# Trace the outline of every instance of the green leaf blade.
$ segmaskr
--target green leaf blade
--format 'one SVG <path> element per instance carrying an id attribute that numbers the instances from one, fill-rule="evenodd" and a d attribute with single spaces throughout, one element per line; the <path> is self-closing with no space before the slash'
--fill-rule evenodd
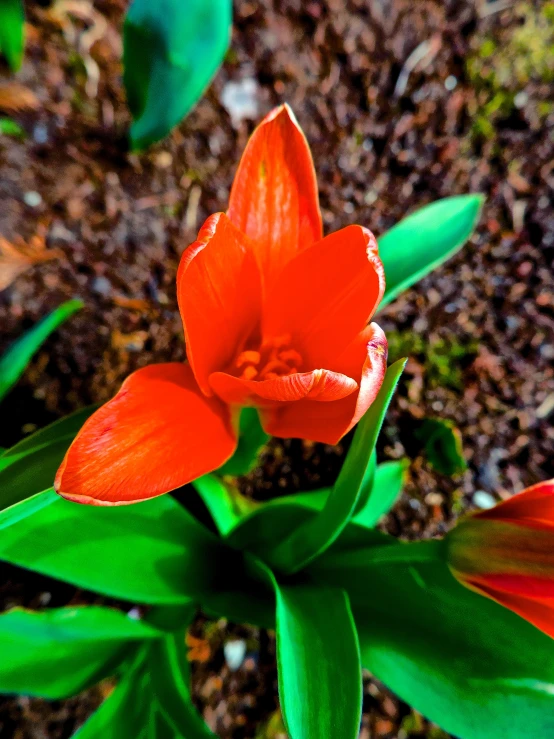
<path id="1" fill-rule="evenodd" d="M 159 0 L 155 3 L 145 0 L 134 0 L 126 16 L 123 34 L 124 83 L 130 108 L 134 118 L 131 128 L 131 141 L 133 149 L 140 150 L 161 139 L 184 118 L 198 100 L 221 64 L 229 44 L 232 11 L 231 0 L 216 0 L 208 4 L 203 0 L 190 0 L 186 3 L 176 0 Z"/>
<path id="2" fill-rule="evenodd" d="M 389 367 L 378 396 L 359 423 L 350 449 L 337 480 L 322 510 L 299 527 L 270 553 L 269 561 L 274 568 L 287 573 L 297 572 L 322 553 L 338 538 L 354 514 L 368 465 L 372 465 L 372 456 L 376 441 L 392 396 L 405 365 L 406 360 L 402 359 Z"/>
<path id="3" fill-rule="evenodd" d="M 120 663 L 126 658 L 145 640 L 158 639 L 159 632 L 147 624 L 134 620 L 117 610 L 94 606 L 54 609 L 43 612 L 32 612 L 21 609 L 15 609 L 0 615 L 0 642 L 2 646 L 2 658 L 0 662 L 0 692 L 9 693 L 13 692 L 53 699 L 68 697 L 114 673 Z"/>
<path id="4" fill-rule="evenodd" d="M 24 8 L 22 0 L 3 0 L 0 4 L 0 51 L 6 59 L 13 72 L 17 71 L 20 67 L 23 59 L 25 38 L 25 19 Z"/>
<path id="5" fill-rule="evenodd" d="M 402 548 L 404 560 L 414 551 L 412 563 L 372 561 L 372 546 L 344 552 L 329 552 L 310 567 L 310 573 L 317 582 L 328 587 L 343 587 L 348 593 L 359 635 L 363 665 L 405 701 L 449 732 L 462 739 L 515 739 L 552 735 L 554 731 L 554 641 L 507 609 L 463 587 L 453 578 L 440 554 L 440 543 L 434 541 L 398 545 L 391 537 L 381 536 L 375 543 L 380 548 L 387 544 L 396 551 Z M 434 560 L 423 562 L 414 561 L 428 548 L 436 554 Z"/>
<path id="6" fill-rule="evenodd" d="M 405 290 L 456 253 L 471 235 L 479 219 L 484 199 L 482 195 L 461 195 L 442 199 L 424 207 L 402 220 L 378 239 L 379 253 L 385 269 L 386 289 L 380 307 L 383 307 Z"/>
<path id="7" fill-rule="evenodd" d="M 13 447 L 0 454 L 0 511 L 18 503 L 52 486 L 56 472 L 63 459 L 66 452 L 78 431 L 97 406 L 89 406 L 59 420 L 40 430 L 21 441 Z"/>
<path id="8" fill-rule="evenodd" d="M 339 589 L 276 585 L 277 605 L 276 627 L 280 701 L 286 726 L 291 739 L 321 739 L 326 736 L 335 739 L 354 739 L 358 736 L 361 716 L 361 669 L 359 647 L 348 600 L 344 592 Z"/>
<path id="9" fill-rule="evenodd" d="M 0 358 L 0 401 L 19 379 L 25 370 L 31 358 L 52 332 L 71 316 L 83 307 L 83 302 L 79 300 L 71 300 L 62 304 L 15 341 Z"/>
<path id="10" fill-rule="evenodd" d="M 170 496 L 164 496 L 132 506 L 114 507 L 87 506 L 66 501 L 51 490 L 28 499 L 0 513 L 0 559 L 105 595 L 130 601 L 161 605 L 183 603 L 207 589 L 216 577 L 217 563 L 225 557 L 221 544 Z"/>

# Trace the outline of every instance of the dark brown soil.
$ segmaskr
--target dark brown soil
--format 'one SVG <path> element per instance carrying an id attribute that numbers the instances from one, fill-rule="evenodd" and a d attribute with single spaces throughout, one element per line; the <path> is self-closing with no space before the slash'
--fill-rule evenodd
<path id="1" fill-rule="evenodd" d="M 553 3 L 455 0 L 272 0 L 235 2 L 232 48 L 222 69 L 198 106 L 172 136 L 141 156 L 127 154 L 125 134 L 129 121 L 121 84 L 120 31 L 124 0 L 97 0 L 93 9 L 107 21 L 107 30 L 91 50 L 100 72 L 95 96 L 78 51 L 79 33 L 95 19 L 57 21 L 39 5 L 29 5 L 27 57 L 17 80 L 33 90 L 41 103 L 38 109 L 13 115 L 28 134 L 24 141 L 0 136 L 0 236 L 30 238 L 44 222 L 48 247 L 61 249 L 65 257 L 32 268 L 0 294 L 0 350 L 49 310 L 70 297 L 81 297 L 87 307 L 49 340 L 1 408 L 0 446 L 9 446 L 31 430 L 87 403 L 107 400 L 130 371 L 150 363 L 183 359 L 185 352 L 174 287 L 179 257 L 209 213 L 225 209 L 234 170 L 255 120 L 233 124 L 221 101 L 226 84 L 252 78 L 260 117 L 277 103 L 289 101 L 309 139 L 317 168 L 325 227 L 328 232 L 357 221 L 380 234 L 411 210 L 443 196 L 474 191 L 488 196 L 478 232 L 459 255 L 392 304 L 377 318 L 390 337 L 393 352 L 407 349 L 412 355 L 379 444 L 380 459 L 412 456 L 409 485 L 384 527 L 392 533 L 413 538 L 433 536 L 469 507 L 479 489 L 500 499 L 553 474 L 554 344 L 553 256 L 554 114 L 551 79 L 541 65 L 542 34 L 553 34 L 544 9 Z M 251 737 L 277 708 L 273 639 L 257 630 L 199 619 L 192 633 L 208 641 L 209 661 L 194 662 L 195 696 L 210 725 L 225 739 Z M 298 442 L 275 442 L 244 488 L 259 498 L 330 484 L 339 470 L 343 450 Z M 67 737 L 102 698 L 99 687 L 81 697 L 53 704 L 25 698 L 4 700 L 0 707 L 0 737 Z M 365 682 L 363 738 L 446 737 L 368 677 Z M 435 415 L 454 420 L 462 434 L 468 471 L 454 480 L 433 473 L 411 435 L 418 418 Z M 2 605 L 51 606 L 93 598 L 70 588 L 10 567 L 3 572 Z M 233 635 L 248 639 L 248 658 L 234 674 L 224 662 L 221 645 Z M 447 357 L 440 373 L 421 342 Z M 422 51 L 420 62 L 411 69 L 415 49 Z"/>

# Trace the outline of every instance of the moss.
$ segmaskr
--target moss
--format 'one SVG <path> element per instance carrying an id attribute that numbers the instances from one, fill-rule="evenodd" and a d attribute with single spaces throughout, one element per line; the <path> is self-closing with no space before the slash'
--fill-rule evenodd
<path id="1" fill-rule="evenodd" d="M 463 382 L 463 365 L 478 354 L 478 343 L 471 340 L 464 344 L 454 337 L 438 338 L 427 340 L 417 334 L 407 331 L 405 332 L 394 332 L 386 333 L 389 347 L 389 362 L 393 362 L 402 357 L 411 356 L 415 358 L 425 367 L 427 378 L 432 387 L 438 386 L 449 387 L 457 390 L 461 389 Z"/>
<path id="2" fill-rule="evenodd" d="M 485 37 L 474 53 L 468 56 L 466 63 L 467 74 L 477 94 L 477 104 L 473 112 L 472 138 L 492 140 L 495 136 L 496 124 L 511 115 L 515 108 L 515 96 L 531 82 L 551 84 L 554 80 L 554 66 L 552 62 L 554 55 L 554 0 L 548 0 L 538 11 L 526 2 L 520 2 L 513 11 L 520 24 L 511 31 L 509 38 L 502 43 L 491 37 Z M 538 101 L 536 107 L 539 118 L 544 119 L 552 109 Z"/>

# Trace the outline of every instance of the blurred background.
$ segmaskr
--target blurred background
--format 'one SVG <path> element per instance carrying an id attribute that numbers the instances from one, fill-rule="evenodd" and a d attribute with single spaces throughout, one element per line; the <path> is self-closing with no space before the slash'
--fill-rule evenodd
<path id="1" fill-rule="evenodd" d="M 409 456 L 411 463 L 405 494 L 382 526 L 392 533 L 419 539 L 441 533 L 463 511 L 484 506 L 554 475 L 554 289 L 554 3 L 519 0 L 235 0 L 232 39 L 223 65 L 198 105 L 170 136 L 141 154 L 130 153 L 127 138 L 130 119 L 122 84 L 122 20 L 128 4 L 121 0 L 28 2 L 25 59 L 16 77 L 0 67 L 0 350 L 53 308 L 69 298 L 82 298 L 86 307 L 47 341 L 0 409 L 0 447 L 11 445 L 28 433 L 83 405 L 109 399 L 129 372 L 148 363 L 184 359 L 185 350 L 175 294 L 175 276 L 180 256 L 209 214 L 225 209 L 237 161 L 254 126 L 273 106 L 286 101 L 292 106 L 313 150 L 326 231 L 359 222 L 379 235 L 417 207 L 454 193 L 481 192 L 488 199 L 476 234 L 455 258 L 384 309 L 377 319 L 388 335 L 391 359 L 411 357 L 379 443 L 380 460 Z M 210 726 L 224 739 L 284 737 L 278 710 L 273 637 L 247 627 L 198 618 L 189 641 L 196 699 Z M 332 484 L 349 439 L 338 447 L 275 440 L 265 454 L 261 468 L 242 482 L 243 491 L 260 499 Z M 0 738 L 68 737 L 111 690 L 108 682 L 81 696 L 53 703 L 30 698 L 0 699 Z M 362 739 L 447 736 L 365 675 Z M 3 565 L 0 578 L 0 608 L 91 602 L 88 593 Z M 451 420 L 460 432 L 467 469 L 450 476 L 436 471 L 413 436 L 422 418 L 436 415 Z"/>

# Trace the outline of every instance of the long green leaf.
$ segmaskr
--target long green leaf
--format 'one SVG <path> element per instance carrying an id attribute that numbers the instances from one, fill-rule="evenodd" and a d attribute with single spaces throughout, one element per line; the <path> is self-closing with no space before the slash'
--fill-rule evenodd
<path id="1" fill-rule="evenodd" d="M 348 592 L 360 639 L 363 665 L 403 699 L 447 731 L 462 739 L 516 739 L 554 736 L 554 641 L 508 610 L 458 584 L 441 559 L 417 562 L 427 552 L 441 552 L 435 541 L 400 545 L 381 535 L 394 551 L 412 562 L 386 562 L 385 558 L 375 559 L 375 550 L 371 547 L 343 552 L 331 551 L 310 566 L 311 576 L 323 586 L 343 588 Z"/>
<path id="2" fill-rule="evenodd" d="M 242 409 L 240 418 L 238 447 L 232 457 L 220 468 L 216 471 L 217 475 L 239 476 L 248 474 L 256 465 L 261 451 L 270 437 L 266 434 L 261 425 L 257 409 L 248 407 Z"/>
<path id="3" fill-rule="evenodd" d="M 163 137 L 182 120 L 202 95 L 221 63 L 229 44 L 231 21 L 231 0 L 188 0 L 184 2 L 180 0 L 134 0 L 127 13 L 123 33 L 123 46 L 124 82 L 130 109 L 134 119 L 131 129 L 131 141 L 134 149 L 143 149 Z"/>
<path id="4" fill-rule="evenodd" d="M 68 318 L 84 306 L 81 300 L 70 300 L 61 305 L 29 330 L 13 343 L 0 359 L 0 400 L 3 398 L 24 372 L 31 358 L 52 332 L 58 328 Z"/>
<path id="5" fill-rule="evenodd" d="M 445 198 L 422 208 L 404 219 L 378 239 L 379 253 L 385 269 L 386 290 L 380 306 L 384 306 L 451 256 L 465 243 L 472 233 L 479 218 L 484 199 L 482 195 L 463 195 Z"/>
<path id="6" fill-rule="evenodd" d="M 131 506 L 117 507 L 101 507 L 82 505 L 64 500 L 53 491 L 46 491 L 0 513 L 0 559 L 113 597 L 153 604 L 182 603 L 215 585 L 219 577 L 225 577 L 224 563 L 231 560 L 215 537 L 206 530 L 172 498 L 167 495 Z"/>
<path id="7" fill-rule="evenodd" d="M 357 739 L 361 716 L 361 663 L 356 631 L 347 597 L 343 590 L 323 587 L 285 586 L 276 584 L 277 604 L 276 629 L 280 701 L 287 730 L 291 739 Z"/>
<path id="8" fill-rule="evenodd" d="M 155 730 L 155 720 L 156 702 L 152 687 L 152 681 L 144 665 L 146 648 L 138 649 L 137 657 L 132 665 L 125 670 L 115 689 L 109 696 L 81 727 L 73 734 L 72 739 L 156 739 Z"/>
<path id="9" fill-rule="evenodd" d="M 167 635 L 164 639 L 152 644 L 149 650 L 149 668 L 155 693 L 163 714 L 176 733 L 188 739 L 217 739 L 216 735 L 211 732 L 198 712 L 192 700 L 190 681 L 190 669 L 186 658 L 185 641 L 185 632 L 183 628 L 173 634 Z"/>
<path id="10" fill-rule="evenodd" d="M 159 638 L 160 633 L 147 624 L 134 620 L 117 610 L 92 606 L 56 609 L 37 613 L 19 609 L 15 609 L 0 615 L 0 639 L 1 649 L 0 670 L 0 692 L 9 693 L 13 692 L 53 699 L 57 699 L 72 695 L 114 673 L 119 664 L 131 654 L 143 641 Z"/>
<path id="11" fill-rule="evenodd" d="M 291 573 L 296 572 L 323 552 L 336 540 L 353 515 L 361 490 L 367 467 L 371 462 L 372 454 L 389 404 L 407 360 L 401 359 L 389 367 L 378 396 L 358 425 L 351 447 L 337 480 L 321 512 L 296 529 L 270 553 L 270 562 L 273 567 L 283 572 Z"/>
<path id="12" fill-rule="evenodd" d="M 384 462 L 376 467 L 375 477 L 371 492 L 365 505 L 356 514 L 352 520 L 355 524 L 369 528 L 375 526 L 381 517 L 391 509 L 401 492 L 410 460 L 404 460 Z"/>
<path id="13" fill-rule="evenodd" d="M 0 455 L 0 511 L 52 486 L 56 472 L 63 459 L 64 455 L 79 429 L 96 408 L 96 406 L 89 406 L 57 421 L 23 440 Z"/>
<path id="14" fill-rule="evenodd" d="M 24 27 L 25 19 L 24 8 L 22 0 L 2 0 L 0 3 L 0 51 L 5 57 L 10 67 L 13 71 L 17 71 L 20 67 L 22 62 L 24 50 L 24 41 L 25 31 Z"/>

